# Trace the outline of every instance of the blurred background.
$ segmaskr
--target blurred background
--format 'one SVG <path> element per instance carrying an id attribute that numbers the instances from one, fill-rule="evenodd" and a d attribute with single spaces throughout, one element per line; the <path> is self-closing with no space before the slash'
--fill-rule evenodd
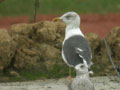
<path id="1" fill-rule="evenodd" d="M 0 26 L 1 28 L 5 27 L 9 29 L 11 25 L 12 24 L 24 22 L 30 23 L 28 22 L 33 22 L 35 18 L 39 21 L 46 20 L 50 20 L 56 16 L 59 16 L 66 12 L 70 11 L 74 11 L 81 15 L 81 30 L 82 28 L 84 33 L 90 32 L 94 32 L 100 35 L 101 37 L 102 38 L 108 34 L 109 30 L 116 26 L 120 25 L 117 21 L 119 21 L 120 20 L 119 15 L 120 17 L 119 11 L 120 13 L 120 0 L 59 0 L 61 1 L 55 0 L 0 0 Z M 37 17 L 34 16 L 36 16 L 35 13 L 37 13 Z M 103 30 L 101 32 L 101 26 Z M 100 22 L 100 21 L 105 21 L 101 23 Z M 87 28 L 86 26 L 87 23 Z M 98 24 L 99 22 L 99 26 Z M 97 28 L 97 32 L 96 30 Z M 89 23 L 90 22 L 92 23 Z"/>
<path id="2" fill-rule="evenodd" d="M 55 0 L 38 0 L 39 2 L 39 6 L 38 13 L 41 14 L 62 14 L 69 11 L 74 11 L 78 13 L 99 13 L 97 14 L 104 13 L 115 13 L 120 11 L 120 0 L 59 0 L 61 1 Z M 36 0 L 2 0 L 0 1 L 4 1 L 0 3 L 0 16 L 15 16 L 32 15 L 34 12 L 34 4 Z"/>
<path id="3" fill-rule="evenodd" d="M 77 12 L 80 16 L 81 20 L 81 24 L 80 27 L 82 31 L 88 39 L 90 43 L 92 49 L 93 57 L 93 62 L 95 63 L 91 69 L 96 73 L 92 76 L 97 76 L 116 75 L 116 74 L 109 60 L 103 41 L 104 37 L 107 37 L 108 44 L 110 48 L 111 55 L 118 67 L 120 66 L 120 57 L 119 53 L 120 49 L 120 28 L 117 26 L 120 26 L 120 0 L 0 0 L 0 56 L 0 81 L 9 81 L 28 80 L 32 80 L 44 78 L 57 78 L 64 77 L 68 76 L 68 68 L 64 62 L 62 62 L 61 53 L 61 44 L 63 40 L 64 34 L 65 25 L 62 23 L 54 23 L 50 21 L 55 17 L 60 16 L 65 13 L 71 11 Z M 75 71 L 73 70 L 71 75 L 75 76 Z M 53 63 L 54 60 L 57 63 Z M 57 31 L 59 29 L 62 31 Z M 52 31 L 50 32 L 47 31 Z"/>

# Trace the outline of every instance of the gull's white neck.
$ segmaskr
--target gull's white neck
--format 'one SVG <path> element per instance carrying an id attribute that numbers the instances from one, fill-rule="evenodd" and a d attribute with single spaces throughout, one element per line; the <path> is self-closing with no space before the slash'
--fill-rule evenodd
<path id="1" fill-rule="evenodd" d="M 84 74 L 82 75 L 77 75 L 76 78 L 85 79 L 85 78 L 89 78 L 89 74 Z"/>
<path id="2" fill-rule="evenodd" d="M 72 36 L 76 35 L 80 35 L 84 37 L 84 36 L 79 27 L 73 27 L 69 25 L 66 27 L 65 34 L 65 40 Z"/>

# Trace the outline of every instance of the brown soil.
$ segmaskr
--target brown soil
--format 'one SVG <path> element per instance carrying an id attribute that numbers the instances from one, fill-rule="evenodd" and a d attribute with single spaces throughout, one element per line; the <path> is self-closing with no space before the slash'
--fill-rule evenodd
<path id="1" fill-rule="evenodd" d="M 112 29 L 113 28 L 117 26 L 120 26 L 120 14 L 104 14 L 100 15 L 99 13 L 99 15 L 95 14 L 80 14 L 81 18 L 81 27 L 80 25 L 82 32 L 83 30 L 83 33 L 93 32 L 99 35 L 100 35 L 101 39 L 105 37 Z M 10 30 L 11 25 L 18 23 L 24 23 L 22 22 L 29 23 L 32 19 L 33 18 L 26 16 L 19 16 L 15 17 L 0 17 L 0 28 L 8 28 L 6 29 Z M 39 15 L 37 21 L 50 20 L 52 20 L 54 17 L 59 16 L 61 15 Z"/>

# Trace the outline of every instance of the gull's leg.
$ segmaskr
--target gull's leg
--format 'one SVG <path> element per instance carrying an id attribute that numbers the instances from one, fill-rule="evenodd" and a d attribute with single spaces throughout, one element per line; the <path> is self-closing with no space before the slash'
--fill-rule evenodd
<path id="1" fill-rule="evenodd" d="M 71 67 L 69 67 L 69 74 L 68 78 L 69 82 L 72 82 L 71 73 Z"/>

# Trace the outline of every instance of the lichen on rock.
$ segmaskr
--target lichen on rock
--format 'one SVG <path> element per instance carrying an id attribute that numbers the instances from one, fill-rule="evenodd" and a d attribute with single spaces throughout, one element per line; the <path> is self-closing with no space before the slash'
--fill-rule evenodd
<path id="1" fill-rule="evenodd" d="M 111 55 L 115 63 L 119 66 L 120 66 L 120 27 L 117 27 L 115 28 L 110 32 L 106 38 L 107 40 L 107 42 L 110 48 L 109 48 L 111 52 Z"/>
<path id="2" fill-rule="evenodd" d="M 57 22 L 43 21 L 44 22 L 40 22 L 32 24 L 25 24 L 27 23 L 17 24 L 13 25 L 11 28 L 10 34 L 8 33 L 6 29 L 0 29 L 0 70 L 12 68 L 9 72 L 11 75 L 16 76 L 22 71 L 29 72 L 30 71 L 37 73 L 35 72 L 45 73 L 45 75 L 49 72 L 51 76 L 56 74 L 56 76 L 60 76 L 62 72 L 63 75 L 68 75 L 68 67 L 63 61 L 61 55 L 62 43 L 64 38 L 65 32 L 65 24 L 61 22 Z M 112 67 L 108 57 L 104 43 L 97 34 L 92 33 L 88 33 L 84 35 L 88 40 L 90 45 L 93 57 L 93 59 L 92 60 L 94 64 L 93 63 L 92 69 L 95 73 L 95 75 L 115 75 L 115 73 Z M 107 37 L 106 37 L 112 57 L 116 65 L 120 66 L 120 59 L 119 61 L 120 55 L 119 56 L 120 46 L 120 28 L 118 27 L 117 27 L 110 32 Z"/>
<path id="3" fill-rule="evenodd" d="M 0 70 L 2 70 L 10 65 L 11 61 L 11 58 L 14 57 L 16 46 L 16 44 L 15 43 L 9 35 L 8 31 L 5 29 L 0 29 Z"/>
<path id="4" fill-rule="evenodd" d="M 61 35 L 62 36 L 63 36 L 61 32 L 64 31 L 65 26 L 63 23 L 62 29 L 58 26 L 61 25 L 53 22 L 45 21 L 43 22 L 41 22 L 33 24 L 21 24 L 13 25 L 11 29 L 11 33 L 10 34 L 13 39 L 17 44 L 17 48 L 15 58 L 14 67 L 16 67 L 18 69 L 27 69 L 25 70 L 36 67 L 34 68 L 43 69 L 42 66 L 44 65 L 45 68 L 44 69 L 51 70 L 52 66 L 59 63 L 56 62 L 62 62 L 61 58 L 58 57 L 61 57 L 61 52 L 57 45 L 62 45 Z M 40 64 L 44 64 L 42 65 Z"/>

